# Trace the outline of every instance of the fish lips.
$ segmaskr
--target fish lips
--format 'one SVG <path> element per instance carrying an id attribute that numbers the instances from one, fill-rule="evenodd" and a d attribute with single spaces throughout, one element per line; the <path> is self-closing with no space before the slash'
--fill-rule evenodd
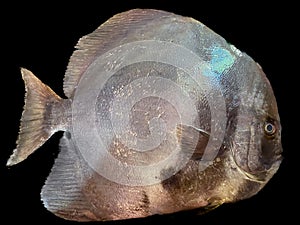
<path id="1" fill-rule="evenodd" d="M 246 179 L 256 182 L 261 183 L 265 183 L 270 180 L 272 176 L 276 173 L 279 168 L 283 158 L 280 154 L 277 158 L 272 164 L 268 164 L 268 165 L 264 167 L 266 168 L 262 170 L 250 171 L 246 170 L 238 166 L 238 167 L 243 174 L 245 175 Z"/>
<path id="2" fill-rule="evenodd" d="M 267 140 L 263 138 L 258 140 L 258 138 L 255 140 L 250 140 L 246 142 L 248 144 L 233 144 L 233 148 L 231 149 L 233 156 L 233 160 L 235 164 L 239 171 L 245 175 L 247 179 L 258 182 L 266 182 L 275 174 L 279 167 L 283 159 L 282 152 L 282 147 L 280 141 L 276 140 Z M 250 139 L 254 137 L 249 136 Z"/>
<path id="3" fill-rule="evenodd" d="M 247 165 L 242 165 L 234 160 L 237 167 L 240 171 L 240 172 L 244 174 L 246 178 L 252 181 L 258 182 L 262 182 L 264 183 L 271 179 L 271 178 L 277 171 L 278 170 L 283 159 L 283 156 L 280 154 L 276 154 L 272 159 L 267 160 L 263 158 L 260 159 L 256 167 L 253 167 L 253 166 L 249 168 L 249 163 L 252 159 L 250 157 L 247 159 L 248 163 Z"/>

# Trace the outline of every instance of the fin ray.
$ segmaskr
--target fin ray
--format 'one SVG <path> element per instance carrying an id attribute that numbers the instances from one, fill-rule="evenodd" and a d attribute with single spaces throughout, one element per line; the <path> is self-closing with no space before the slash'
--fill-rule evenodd
<path id="1" fill-rule="evenodd" d="M 209 139 L 210 133 L 202 129 L 187 125 L 182 125 L 182 124 L 177 126 L 177 132 L 180 137 L 181 141 L 181 145 L 182 151 L 188 153 L 192 153 L 192 155 L 191 159 L 196 160 L 200 160 L 203 155 Z"/>
<path id="2" fill-rule="evenodd" d="M 25 85 L 26 92 L 25 97 L 25 102 L 24 109 L 22 114 L 19 135 L 17 141 L 17 146 L 13 153 L 10 157 L 7 163 L 7 167 L 18 163 L 25 159 L 48 140 L 51 136 L 56 130 L 53 129 L 54 125 L 49 118 L 51 109 L 51 105 L 61 102 L 61 98 L 49 87 L 41 82 L 32 72 L 26 69 L 21 68 L 22 77 L 24 81 Z"/>
<path id="3" fill-rule="evenodd" d="M 64 79 L 64 83 L 63 86 L 65 95 L 70 98 L 73 94 L 76 87 L 82 75 L 87 68 L 93 61 L 97 55 L 102 54 L 111 49 L 127 42 L 142 39 L 142 35 L 135 32 L 143 27 L 144 30 L 148 23 L 154 20 L 159 20 L 160 17 L 171 14 L 162 11 L 146 9 L 148 10 L 138 9 L 134 9 L 114 16 L 104 23 L 93 32 L 81 38 L 75 47 L 76 49 L 70 59 Z"/>
<path id="4" fill-rule="evenodd" d="M 82 191 L 82 187 L 84 184 L 81 173 L 82 171 L 80 160 L 76 154 L 76 149 L 72 140 L 67 137 L 66 132 L 60 141 L 60 152 L 57 159 L 56 158 L 55 163 L 51 170 L 51 172 L 46 181 L 41 193 L 41 197 L 44 204 L 47 209 L 58 216 L 69 220 L 86 221 L 96 220 L 96 216 L 89 210 L 91 206 L 87 202 Z"/>

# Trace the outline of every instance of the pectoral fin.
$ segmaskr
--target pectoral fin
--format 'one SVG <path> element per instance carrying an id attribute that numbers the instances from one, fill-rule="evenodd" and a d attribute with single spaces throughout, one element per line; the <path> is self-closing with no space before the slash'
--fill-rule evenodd
<path id="1" fill-rule="evenodd" d="M 200 160 L 203 155 L 207 144 L 209 139 L 209 132 L 205 131 L 205 130 L 188 125 L 182 125 L 182 124 L 177 126 L 177 134 L 180 140 L 181 147 L 182 151 L 187 153 L 188 154 L 192 153 L 192 155 L 191 159 L 196 160 Z"/>

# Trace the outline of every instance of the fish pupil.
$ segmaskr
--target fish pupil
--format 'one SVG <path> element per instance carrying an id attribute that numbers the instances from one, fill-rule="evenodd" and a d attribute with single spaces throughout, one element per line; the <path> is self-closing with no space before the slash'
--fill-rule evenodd
<path id="1" fill-rule="evenodd" d="M 265 129 L 265 133 L 268 135 L 272 135 L 276 132 L 276 128 L 275 127 L 272 123 L 268 122 L 267 124 L 266 122 Z"/>

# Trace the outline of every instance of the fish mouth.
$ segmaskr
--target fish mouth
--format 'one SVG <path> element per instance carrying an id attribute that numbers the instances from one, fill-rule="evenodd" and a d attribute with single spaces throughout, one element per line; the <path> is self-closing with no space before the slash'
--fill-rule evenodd
<path id="1" fill-rule="evenodd" d="M 281 143 L 279 139 L 267 139 L 258 132 L 255 128 L 255 126 L 251 126 L 246 129 L 239 130 L 234 137 L 230 139 L 229 146 L 234 164 L 238 171 L 243 175 L 245 179 L 260 183 L 266 183 L 277 171 L 283 159 L 282 154 L 282 148 Z"/>
<path id="2" fill-rule="evenodd" d="M 259 183 L 263 183 L 261 184 L 268 182 L 277 171 L 278 170 L 283 159 L 283 156 L 281 155 L 277 155 L 275 159 L 270 168 L 262 171 L 258 171 L 252 172 L 247 171 L 240 166 L 238 164 L 234 158 L 233 156 L 233 161 L 236 167 L 241 174 L 244 175 L 244 178 L 253 182 Z"/>

